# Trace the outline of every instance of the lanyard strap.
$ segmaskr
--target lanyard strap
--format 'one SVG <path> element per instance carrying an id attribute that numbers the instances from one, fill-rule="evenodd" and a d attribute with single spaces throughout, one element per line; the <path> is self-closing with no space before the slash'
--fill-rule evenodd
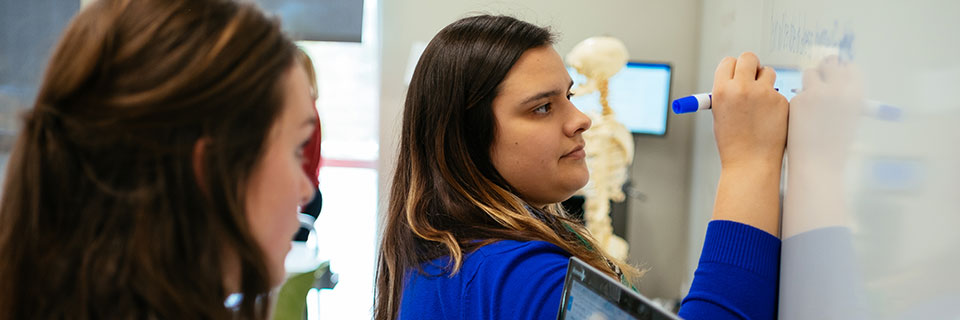
<path id="1" fill-rule="evenodd" d="M 631 288 L 635 292 L 639 293 L 639 291 L 632 283 L 628 282 L 622 271 L 619 267 L 606 257 L 603 258 L 611 269 L 618 275 L 620 283 L 624 285 Z M 576 236 L 587 249 L 594 252 L 594 249 L 589 242 L 588 242 L 566 222 L 562 222 L 565 228 Z"/>

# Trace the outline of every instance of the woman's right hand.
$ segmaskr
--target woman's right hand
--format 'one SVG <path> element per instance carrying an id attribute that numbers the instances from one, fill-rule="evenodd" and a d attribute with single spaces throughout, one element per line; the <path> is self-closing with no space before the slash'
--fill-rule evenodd
<path id="1" fill-rule="evenodd" d="M 786 143 L 788 110 L 788 101 L 773 88 L 776 75 L 771 67 L 760 68 L 757 57 L 748 51 L 736 59 L 728 57 L 721 62 L 716 71 L 712 100 L 715 135 L 720 155 L 722 168 L 713 215 L 713 219 L 735 221 L 755 227 L 776 236 L 780 234 L 780 212 L 779 191 L 782 160 Z"/>
<path id="2" fill-rule="evenodd" d="M 714 130 L 723 168 L 751 168 L 773 166 L 779 171 L 786 143 L 788 111 L 788 103 L 785 97 L 777 92 L 773 87 L 776 78 L 775 71 L 770 67 L 760 67 L 757 56 L 751 52 L 745 52 L 738 58 L 727 57 L 722 60 L 716 70 L 712 95 L 712 107 L 714 118 Z"/>

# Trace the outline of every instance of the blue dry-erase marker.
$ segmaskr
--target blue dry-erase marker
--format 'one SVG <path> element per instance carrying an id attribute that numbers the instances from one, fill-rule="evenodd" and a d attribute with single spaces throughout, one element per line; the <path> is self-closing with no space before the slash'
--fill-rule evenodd
<path id="1" fill-rule="evenodd" d="M 712 93 L 700 93 L 677 99 L 673 101 L 672 108 L 675 114 L 680 114 L 694 112 L 699 111 L 697 110 L 711 109 L 712 105 Z M 779 92 L 779 88 L 774 88 L 775 90 Z"/>
<path id="2" fill-rule="evenodd" d="M 694 112 L 699 111 L 697 110 L 711 109 L 712 103 L 712 93 L 700 93 L 674 100 L 672 104 L 672 108 L 675 114 L 680 114 Z"/>
<path id="3" fill-rule="evenodd" d="M 701 93 L 677 99 L 673 101 L 672 108 L 675 114 L 679 114 L 695 112 L 699 110 L 711 109 L 712 105 L 712 93 Z M 865 100 L 863 106 L 863 114 L 869 117 L 887 121 L 892 121 L 896 122 L 900 120 L 902 116 L 901 108 L 880 102 L 871 100 Z"/>

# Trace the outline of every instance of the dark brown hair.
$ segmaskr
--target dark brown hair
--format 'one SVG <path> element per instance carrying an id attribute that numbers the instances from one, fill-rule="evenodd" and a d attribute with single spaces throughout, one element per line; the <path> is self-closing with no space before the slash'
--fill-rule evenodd
<path id="1" fill-rule="evenodd" d="M 266 318 L 270 279 L 262 250 L 252 236 L 245 219 L 245 192 L 250 174 L 263 153 L 265 140 L 282 107 L 282 75 L 294 65 L 294 45 L 281 32 L 278 25 L 251 5 L 222 0 L 96 0 L 70 23 L 51 59 L 33 109 L 24 115 L 24 125 L 10 159 L 0 215 L 0 318 L 24 319 L 151 318 L 181 319 L 222 318 Z M 239 292 L 245 297 L 235 311 L 225 307 L 225 265 L 238 260 Z M 195 163 L 195 152 L 204 156 Z M 225 263 L 225 255 L 237 257 Z"/>
<path id="2" fill-rule="evenodd" d="M 548 241 L 613 276 L 613 268 L 579 222 L 567 217 L 556 203 L 544 211 L 531 208 L 495 169 L 490 158 L 490 147 L 496 133 L 492 105 L 501 83 L 521 55 L 529 49 L 552 45 L 554 37 L 549 30 L 510 17 L 482 15 L 461 19 L 442 29 L 427 46 L 416 67 L 406 96 L 398 159 L 379 251 L 375 305 L 375 319 L 394 319 L 398 317 L 405 273 L 414 270 L 423 271 L 420 264 L 442 256 L 449 256 L 452 263 L 448 268 L 451 274 L 458 271 L 465 253 L 500 239 Z M 635 275 L 635 269 L 622 265 L 626 272 Z"/>

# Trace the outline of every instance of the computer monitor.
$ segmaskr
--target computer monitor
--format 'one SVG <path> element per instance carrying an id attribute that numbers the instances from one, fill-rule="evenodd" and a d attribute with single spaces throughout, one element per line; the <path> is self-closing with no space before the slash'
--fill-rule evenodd
<path id="1" fill-rule="evenodd" d="M 666 130 L 671 80 L 671 68 L 669 64 L 639 62 L 628 62 L 626 66 L 611 78 L 608 83 L 609 95 L 608 100 L 611 107 L 616 114 L 616 119 L 623 124 L 633 133 L 655 135 L 664 135 Z M 587 95 L 571 97 L 571 101 L 582 111 L 599 113 L 602 109 L 599 98 L 599 91 Z M 575 87 L 587 81 L 586 77 L 580 74 L 572 67 L 567 67 Z"/>
<path id="2" fill-rule="evenodd" d="M 774 87 L 778 89 L 781 94 L 786 97 L 787 101 L 791 100 L 802 87 L 802 72 L 794 68 L 786 67 L 774 67 L 777 76 L 775 82 Z"/>

